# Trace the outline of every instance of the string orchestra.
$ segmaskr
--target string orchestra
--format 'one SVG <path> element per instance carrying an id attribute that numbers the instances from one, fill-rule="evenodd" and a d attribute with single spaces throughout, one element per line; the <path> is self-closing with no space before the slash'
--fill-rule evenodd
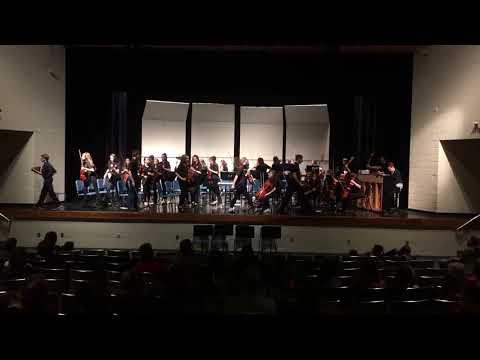
<path id="1" fill-rule="evenodd" d="M 165 152 L 159 158 L 152 155 L 144 158 L 142 164 L 139 152 L 133 152 L 132 157 L 120 162 L 114 153 L 109 156 L 103 178 L 103 182 L 106 193 L 103 205 L 112 206 L 121 201 L 122 195 L 127 198 L 127 209 L 139 210 L 139 202 L 145 208 L 153 208 L 177 204 L 179 213 L 188 208 L 199 212 L 204 205 L 217 210 L 225 206 L 226 211 L 233 213 L 244 211 L 260 214 L 288 214 L 294 207 L 296 213 L 324 213 L 343 214 L 355 207 L 356 201 L 365 196 L 365 188 L 355 172 L 350 169 L 354 157 L 344 158 L 338 168 L 334 170 L 322 168 L 317 160 L 307 165 L 302 173 L 300 169 L 304 160 L 302 154 L 297 154 L 294 160 L 283 162 L 275 156 L 269 166 L 262 157 L 258 158 L 255 165 L 251 167 L 247 158 L 234 157 L 233 162 L 233 172 L 228 172 L 227 162 L 222 159 L 218 164 L 216 156 L 210 156 L 206 161 L 198 156 L 185 154 L 175 158 L 176 164 L 172 167 Z M 80 160 L 80 179 L 84 184 L 84 189 L 93 188 L 98 202 L 100 198 L 97 182 L 97 168 L 90 154 L 79 150 Z M 400 172 L 382 159 L 378 164 L 372 161 L 373 153 L 368 160 L 367 167 L 371 173 L 381 176 L 391 175 L 397 178 L 397 182 L 401 183 Z M 206 194 L 208 200 L 203 202 Z"/>

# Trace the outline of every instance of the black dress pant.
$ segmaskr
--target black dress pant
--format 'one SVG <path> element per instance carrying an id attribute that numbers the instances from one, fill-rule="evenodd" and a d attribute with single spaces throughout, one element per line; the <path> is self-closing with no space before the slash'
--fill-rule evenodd
<path id="1" fill-rule="evenodd" d="M 212 182 L 208 183 L 208 187 L 210 191 L 215 197 L 218 203 L 221 204 L 222 202 L 221 198 L 221 194 L 220 189 L 218 185 L 218 181 L 210 181 Z"/>
<path id="2" fill-rule="evenodd" d="M 37 205 L 42 205 L 44 202 L 47 195 L 48 194 L 52 200 L 56 203 L 60 203 L 54 191 L 53 186 L 53 179 L 45 179 L 42 187 L 39 199 L 37 203 Z"/>
<path id="3" fill-rule="evenodd" d="M 157 183 L 156 183 L 154 178 L 147 178 L 147 179 L 144 186 L 144 192 L 145 200 L 148 204 L 149 203 L 151 198 L 151 192 L 153 189 L 153 201 L 156 206 L 157 202 Z"/>
<path id="4" fill-rule="evenodd" d="M 279 210 L 280 212 L 284 212 L 286 207 L 288 206 L 294 193 L 297 192 L 298 200 L 303 209 L 307 206 L 307 201 L 306 203 L 304 193 L 302 189 L 299 185 L 297 185 L 289 184 L 287 187 L 286 192 L 282 200 L 281 205 Z"/>
<path id="5" fill-rule="evenodd" d="M 188 189 L 188 182 L 180 179 L 178 179 L 180 190 L 179 202 L 179 206 L 182 207 L 185 205 L 186 197 L 187 199 Z"/>
<path id="6" fill-rule="evenodd" d="M 245 186 L 242 186 L 235 188 L 234 195 L 230 202 L 230 207 L 233 208 L 236 202 L 241 196 L 242 195 L 244 195 L 246 198 L 249 206 L 253 206 L 253 203 L 251 195 L 247 190 L 246 184 Z"/>

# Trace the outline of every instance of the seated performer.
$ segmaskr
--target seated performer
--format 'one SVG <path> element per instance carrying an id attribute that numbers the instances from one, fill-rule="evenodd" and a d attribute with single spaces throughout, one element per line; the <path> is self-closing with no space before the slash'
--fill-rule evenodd
<path id="1" fill-rule="evenodd" d="M 305 201 L 304 196 L 304 192 L 302 188 L 300 170 L 299 166 L 303 161 L 303 157 L 300 153 L 295 156 L 295 162 L 292 164 L 286 164 L 284 167 L 284 174 L 286 171 L 287 181 L 287 188 L 279 210 L 280 214 L 286 214 L 285 210 L 288 204 L 289 204 L 294 193 L 297 193 L 298 199 L 303 211 L 309 210 L 309 204 Z"/>
<path id="2" fill-rule="evenodd" d="M 43 165 L 39 168 L 32 168 L 32 171 L 42 176 L 43 180 L 43 184 L 40 195 L 35 207 L 39 208 L 43 206 L 47 193 L 51 199 L 57 207 L 61 204 L 57 197 L 54 191 L 53 186 L 53 176 L 56 172 L 56 169 L 49 163 L 49 154 L 42 154 L 40 158 Z"/>
<path id="3" fill-rule="evenodd" d="M 342 213 L 343 213 L 347 210 L 351 210 L 353 205 L 354 201 L 364 196 L 361 190 L 361 184 L 357 180 L 357 175 L 354 173 L 349 173 L 346 178 L 346 180 L 341 197 Z"/>
<path id="4" fill-rule="evenodd" d="M 222 199 L 221 199 L 219 186 L 218 184 L 220 180 L 220 174 L 218 165 L 216 162 L 216 157 L 212 155 L 209 159 L 208 173 L 207 178 L 207 182 L 209 190 L 214 194 L 216 198 L 210 205 L 222 205 Z"/>
<path id="5" fill-rule="evenodd" d="M 235 176 L 232 185 L 232 189 L 234 189 L 234 197 L 231 199 L 229 212 L 233 213 L 235 210 L 234 206 L 236 202 L 241 196 L 242 194 L 246 197 L 249 207 L 253 207 L 253 203 L 251 195 L 247 190 L 247 179 L 248 161 L 245 157 L 240 160 L 237 157 L 235 160 L 236 163 L 234 167 L 235 169 Z"/>
<path id="6" fill-rule="evenodd" d="M 178 207 L 180 212 L 184 212 L 185 203 L 188 192 L 188 175 L 190 166 L 189 155 L 185 154 L 181 156 L 179 165 L 176 167 L 175 172 L 179 183 L 180 191 L 180 196 L 179 203 Z"/>
<path id="7" fill-rule="evenodd" d="M 90 185 L 93 186 L 96 193 L 96 205 L 99 205 L 100 198 L 97 181 L 97 176 L 96 167 L 91 156 L 89 152 L 84 152 L 81 156 L 81 161 L 80 178 L 84 183 L 84 194 L 86 194 Z M 87 197 L 84 195 L 84 201 L 87 202 Z"/>
<path id="8" fill-rule="evenodd" d="M 146 163 L 143 170 L 144 180 L 144 206 L 150 207 L 151 192 L 153 191 L 153 203 L 156 207 L 157 203 L 157 187 L 155 181 L 156 176 L 156 172 L 154 164 L 154 157 L 155 156 L 151 155 L 146 159 Z"/>
<path id="9" fill-rule="evenodd" d="M 258 204 L 259 211 L 266 214 L 270 212 L 269 204 L 270 206 L 270 200 L 274 195 L 277 191 L 278 187 L 278 181 L 279 173 L 272 169 L 268 173 L 268 179 L 264 183 L 264 184 L 256 194 L 256 200 Z"/>
<path id="10" fill-rule="evenodd" d="M 399 196 L 403 188 L 403 183 L 400 171 L 395 168 L 394 162 L 387 162 L 387 172 L 386 174 L 382 172 L 379 174 L 384 175 L 388 175 L 392 177 L 393 183 L 393 188 L 390 195 L 392 200 L 384 203 L 391 204 L 391 208 L 384 209 L 387 213 L 393 210 L 398 208 Z"/>

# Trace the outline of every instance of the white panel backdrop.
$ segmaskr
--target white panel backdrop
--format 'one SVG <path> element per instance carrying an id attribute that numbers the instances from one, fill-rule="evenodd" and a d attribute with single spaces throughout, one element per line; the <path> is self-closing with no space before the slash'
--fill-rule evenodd
<path id="1" fill-rule="evenodd" d="M 311 164 L 313 160 L 319 160 L 322 167 L 328 168 L 329 152 L 330 126 L 328 110 L 327 105 L 289 105 L 285 106 L 286 120 L 286 159 L 294 159 L 295 154 L 302 154 L 304 157 L 304 163 L 302 167 Z"/>
<path id="2" fill-rule="evenodd" d="M 146 104 L 142 120 L 142 156 L 146 156 L 153 155 L 158 158 L 164 151 L 170 159 L 179 156 L 185 153 L 186 128 L 186 120 L 189 104 L 185 103 L 168 102 L 148 100 Z M 172 167 L 175 162 L 171 159 Z"/>
<path id="3" fill-rule="evenodd" d="M 252 167 L 256 162 L 257 157 L 263 157 L 268 164 L 271 164 L 273 156 L 277 156 L 281 159 L 282 155 L 283 139 L 283 114 L 282 107 L 241 107 L 240 144 L 240 156 L 248 158 Z"/>
<path id="4" fill-rule="evenodd" d="M 206 161 L 210 156 L 215 155 L 219 165 L 221 160 L 225 160 L 231 170 L 233 162 L 234 140 L 235 105 L 227 104 L 192 103 L 192 122 L 191 145 L 191 155 L 195 154 Z"/>

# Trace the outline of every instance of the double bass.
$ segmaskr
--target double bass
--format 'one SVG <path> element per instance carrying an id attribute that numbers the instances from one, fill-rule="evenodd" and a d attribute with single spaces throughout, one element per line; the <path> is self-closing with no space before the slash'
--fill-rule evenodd
<path id="1" fill-rule="evenodd" d="M 80 149 L 78 149 L 79 156 L 80 160 L 80 174 L 79 179 L 84 182 L 87 180 L 88 176 L 87 177 L 87 172 L 83 170 L 83 167 L 82 154 Z"/>

